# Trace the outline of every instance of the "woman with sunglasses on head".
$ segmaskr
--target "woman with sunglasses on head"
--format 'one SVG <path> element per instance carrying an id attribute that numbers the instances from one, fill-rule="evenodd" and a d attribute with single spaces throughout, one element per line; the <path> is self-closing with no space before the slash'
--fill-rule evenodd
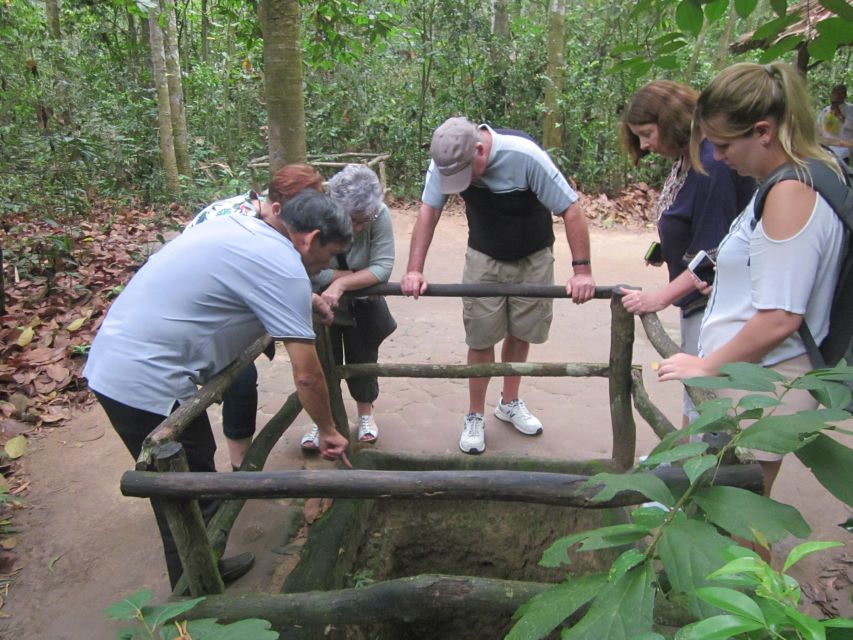
<path id="1" fill-rule="evenodd" d="M 364 329 L 353 324 L 349 306 L 341 303 L 341 298 L 344 293 L 387 282 L 393 269 L 395 254 L 393 229 L 390 211 L 383 201 L 384 190 L 375 173 L 365 165 L 348 165 L 328 181 L 328 193 L 350 216 L 353 227 L 353 243 L 347 252 L 332 259 L 328 267 L 312 278 L 316 290 L 320 290 L 321 297 L 345 322 L 329 327 L 335 363 L 364 364 L 377 362 L 379 345 Z M 357 438 L 359 442 L 374 443 L 378 436 L 378 429 L 374 417 L 373 406 L 379 394 L 377 377 L 359 377 L 346 380 L 351 395 L 356 402 L 358 413 Z M 301 438 L 301 447 L 307 451 L 318 450 L 318 432 L 316 424 Z"/>
<path id="2" fill-rule="evenodd" d="M 754 198 L 734 223 L 719 248 L 715 281 L 700 332 L 700 355 L 678 354 L 663 361 L 657 373 L 662 381 L 717 375 L 722 364 L 744 361 L 763 364 L 789 379 L 813 369 L 798 331 L 804 320 L 818 345 L 827 334 L 832 297 L 837 280 L 844 240 L 842 224 L 826 200 L 807 184 L 811 175 L 807 162 L 822 162 L 843 180 L 841 170 L 834 156 L 817 143 L 814 120 L 802 77 L 794 67 L 779 62 L 768 65 L 740 63 L 723 70 L 699 96 L 693 124 L 690 155 L 697 157 L 701 138 L 713 144 L 714 156 L 741 174 L 763 181 L 784 164 L 793 163 L 803 180 L 781 180 L 769 190 L 760 219 L 755 217 Z M 816 407 L 816 402 L 806 390 L 792 389 L 785 394 L 785 403 L 773 412 L 778 415 Z M 781 456 L 765 452 L 754 452 L 763 470 L 765 494 L 769 493 L 781 465 Z M 716 394 L 737 399 L 749 392 L 721 390 Z"/>
<path id="3" fill-rule="evenodd" d="M 689 87 L 667 80 L 654 80 L 637 91 L 623 116 L 621 130 L 622 143 L 636 167 L 645 155 L 654 153 L 672 161 L 672 169 L 662 189 L 657 205 L 660 258 L 646 261 L 657 266 L 662 262 L 667 268 L 669 281 L 666 286 L 651 291 L 623 290 L 622 305 L 630 312 L 637 315 L 659 311 L 673 304 L 681 310 L 681 349 L 686 353 L 697 355 L 699 327 L 708 298 L 696 290 L 693 274 L 687 269 L 688 263 L 702 250 L 713 256 L 732 222 L 748 203 L 755 188 L 754 179 L 740 176 L 722 162 L 714 159 L 711 144 L 705 140 L 700 143 L 699 157 L 705 171 L 697 170 L 690 158 L 689 148 L 692 118 L 699 93 Z M 697 417 L 692 401 L 685 391 L 683 399 L 683 426 Z M 696 277 L 708 282 L 713 280 L 713 269 L 704 269 Z"/>

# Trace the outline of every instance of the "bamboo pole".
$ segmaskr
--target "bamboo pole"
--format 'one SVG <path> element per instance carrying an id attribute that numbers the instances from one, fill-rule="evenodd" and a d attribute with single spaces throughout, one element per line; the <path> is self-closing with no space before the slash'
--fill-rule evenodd
<path id="1" fill-rule="evenodd" d="M 129 471 L 122 475 L 121 490 L 125 496 L 167 498 L 172 500 L 195 498 L 233 499 L 237 498 L 264 499 L 315 497 L 363 499 L 483 500 L 533 503 L 599 509 L 639 504 L 648 501 L 647 497 L 635 491 L 620 492 L 610 500 L 598 502 L 592 501 L 597 489 L 583 486 L 589 476 L 552 473 L 508 471 L 389 471 L 311 470 L 305 471 L 215 473 L 211 472 L 162 473 Z M 715 484 L 739 486 L 752 490 L 761 486 L 759 465 L 734 465 L 720 468 L 715 478 Z M 674 488 L 686 488 L 689 484 L 682 468 L 656 468 L 653 473 Z"/>
<path id="2" fill-rule="evenodd" d="M 632 411 L 631 394 L 632 388 L 631 367 L 634 339 L 634 316 L 625 310 L 621 302 L 621 296 L 614 295 L 611 299 L 611 336 L 609 378 L 610 407 L 613 442 L 612 458 L 616 464 L 622 468 L 627 469 L 633 466 L 636 446 L 636 428 Z"/>
<path id="3" fill-rule="evenodd" d="M 178 439 L 185 428 L 214 402 L 221 402 L 223 392 L 230 386 L 239 373 L 259 356 L 272 340 L 270 336 L 264 335 L 253 343 L 234 361 L 215 376 L 188 401 L 171 414 L 153 431 L 143 441 L 142 449 L 136 463 L 136 469 L 150 469 L 152 460 L 152 452 L 155 447 Z"/>
<path id="4" fill-rule="evenodd" d="M 526 363 L 446 364 L 396 364 L 380 363 L 336 366 L 336 372 L 341 379 L 348 379 L 363 376 L 425 378 L 465 378 L 519 375 L 533 377 L 609 377 L 609 365 L 604 363 Z"/>
<path id="5" fill-rule="evenodd" d="M 207 538 L 203 518 L 196 498 L 188 496 L 180 499 L 161 497 L 157 498 L 157 502 L 164 513 L 176 545 L 191 596 L 224 592 L 224 585 L 217 566 L 217 560 Z M 182 444 L 175 442 L 170 442 L 156 448 L 154 455 L 154 461 L 158 472 L 152 475 L 169 476 L 196 475 L 190 472 Z"/>

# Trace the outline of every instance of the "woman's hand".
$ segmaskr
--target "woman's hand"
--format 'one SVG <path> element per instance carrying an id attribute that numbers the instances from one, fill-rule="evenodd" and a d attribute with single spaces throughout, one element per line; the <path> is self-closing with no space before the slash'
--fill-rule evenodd
<path id="1" fill-rule="evenodd" d="M 658 377 L 660 381 L 679 380 L 707 376 L 715 376 L 719 372 L 704 359 L 697 356 L 690 355 L 685 353 L 678 353 L 666 359 L 661 362 L 657 371 Z"/>
<path id="2" fill-rule="evenodd" d="M 626 310 L 635 315 L 640 315 L 660 311 L 668 306 L 660 297 L 658 292 L 648 292 L 636 290 L 620 288 L 619 291 L 622 295 L 622 305 Z"/>
<path id="3" fill-rule="evenodd" d="M 325 458 L 331 460 L 339 460 L 349 468 L 353 468 L 346 454 L 346 450 L 350 442 L 337 431 L 333 429 L 332 433 L 327 434 L 321 431 L 319 435 L 320 455 Z"/>
<path id="4" fill-rule="evenodd" d="M 338 307 L 340 298 L 346 290 L 344 286 L 341 284 L 340 279 L 333 281 L 321 294 L 322 298 L 326 303 L 333 310 Z"/>
<path id="5" fill-rule="evenodd" d="M 326 301 L 318 294 L 314 293 L 312 296 L 312 306 L 314 313 L 318 315 L 322 324 L 329 326 L 331 325 L 334 318 L 334 312 Z"/>

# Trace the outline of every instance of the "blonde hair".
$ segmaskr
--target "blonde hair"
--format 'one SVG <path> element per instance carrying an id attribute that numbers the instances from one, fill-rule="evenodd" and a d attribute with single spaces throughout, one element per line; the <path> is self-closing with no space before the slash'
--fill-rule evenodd
<path id="1" fill-rule="evenodd" d="M 693 165 L 703 172 L 698 149 L 703 138 L 702 128 L 714 137 L 734 139 L 751 135 L 758 120 L 773 119 L 777 125 L 777 140 L 786 154 L 800 169 L 804 177 L 811 178 L 804 159 L 813 158 L 825 163 L 841 177 L 841 170 L 833 155 L 821 147 L 817 141 L 815 124 L 803 77 L 793 66 L 779 62 L 770 64 L 738 63 L 725 69 L 717 75 L 699 96 L 692 126 L 690 152 Z"/>

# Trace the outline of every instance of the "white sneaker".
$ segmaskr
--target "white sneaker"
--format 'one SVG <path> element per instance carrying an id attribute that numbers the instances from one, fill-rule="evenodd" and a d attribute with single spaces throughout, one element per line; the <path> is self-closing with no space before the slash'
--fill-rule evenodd
<path id="1" fill-rule="evenodd" d="M 517 399 L 504 404 L 502 397 L 495 410 L 495 415 L 499 420 L 512 423 L 516 430 L 526 435 L 540 435 L 543 431 L 543 427 L 541 422 L 529 412 L 522 399 Z"/>
<path id="2" fill-rule="evenodd" d="M 484 435 L 485 427 L 484 415 L 473 412 L 466 414 L 464 421 L 464 428 L 459 441 L 459 446 L 462 451 L 469 454 L 477 454 L 482 453 L 485 449 L 485 439 Z"/>

